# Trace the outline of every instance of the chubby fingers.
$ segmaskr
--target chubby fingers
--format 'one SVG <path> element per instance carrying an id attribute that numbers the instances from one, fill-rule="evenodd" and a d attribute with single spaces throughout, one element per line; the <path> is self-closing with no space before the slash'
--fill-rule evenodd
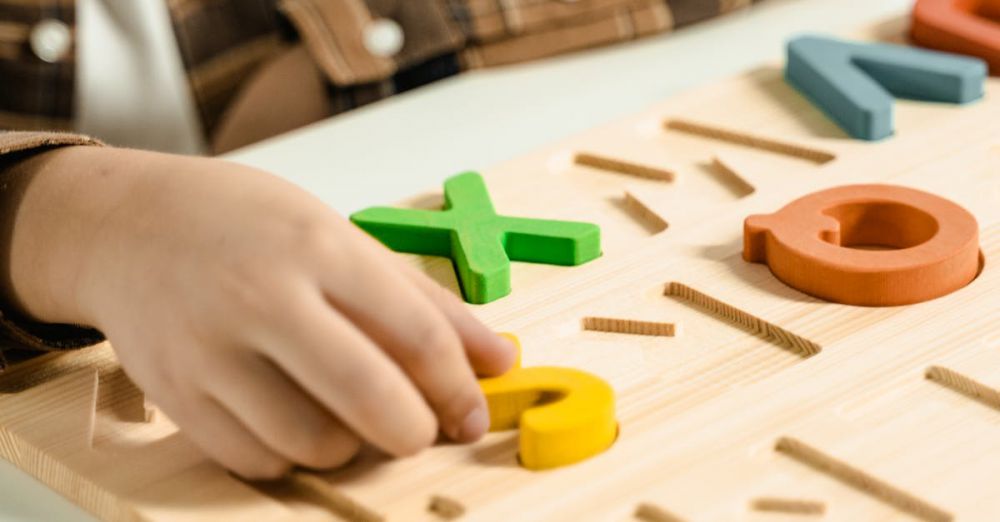
<path id="1" fill-rule="evenodd" d="M 481 437 L 489 427 L 489 415 L 460 334 L 444 312 L 407 277 L 400 273 L 397 265 L 380 251 L 372 249 L 366 241 L 357 245 L 363 261 L 352 263 L 351 269 L 330 272 L 322 284 L 331 305 L 348 318 L 388 355 L 416 385 L 439 419 L 442 431 L 455 441 L 472 441 Z"/>
<path id="2" fill-rule="evenodd" d="M 488 328 L 471 313 L 463 301 L 419 270 L 406 262 L 369 235 L 355 228 L 354 234 L 375 257 L 383 258 L 394 266 L 396 270 L 417 287 L 445 316 L 460 338 L 470 363 L 477 374 L 484 376 L 495 376 L 503 373 L 510 369 L 517 357 L 517 349 L 511 343 Z"/>
<path id="3" fill-rule="evenodd" d="M 183 400 L 175 394 L 161 394 L 157 404 L 178 426 L 183 428 L 186 436 L 211 458 L 229 470 L 248 480 L 272 480 L 280 478 L 290 470 L 292 463 L 268 447 L 254 436 L 229 410 L 207 394 L 189 391 Z"/>
<path id="4" fill-rule="evenodd" d="M 318 291 L 306 291 L 282 310 L 282 318 L 269 339 L 262 339 L 261 346 L 267 356 L 321 405 L 334 414 L 348 427 L 362 438 L 392 455 L 401 456 L 411 455 L 432 444 L 437 437 L 438 425 L 433 412 L 428 406 L 417 388 L 394 361 L 348 319 L 332 308 Z"/>
<path id="5" fill-rule="evenodd" d="M 327 469 L 343 465 L 355 455 L 360 447 L 360 440 L 328 410 L 319 404 L 272 363 L 254 351 L 240 349 L 238 356 L 229 358 L 213 370 L 213 377 L 206 382 L 206 391 L 233 413 L 259 440 L 284 459 L 308 468 Z"/>
<path id="6" fill-rule="evenodd" d="M 506 372 L 512 367 L 517 357 L 517 349 L 511 342 L 489 329 L 470 312 L 461 299 L 417 269 L 399 259 L 394 259 L 402 273 L 419 288 L 427 298 L 431 300 L 445 316 L 459 335 L 470 363 L 479 376 L 495 376 Z"/>

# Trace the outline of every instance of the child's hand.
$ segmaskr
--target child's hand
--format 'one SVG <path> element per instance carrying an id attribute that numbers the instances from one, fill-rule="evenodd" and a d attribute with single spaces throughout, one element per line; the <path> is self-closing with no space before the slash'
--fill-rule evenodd
<path id="1" fill-rule="evenodd" d="M 453 439 L 472 442 L 488 428 L 488 413 L 473 371 L 486 375 L 502 373 L 514 362 L 514 348 L 479 323 L 458 299 L 400 260 L 306 192 L 269 174 L 226 162 L 124 150 L 72 147 L 39 154 L 16 167 L 34 175 L 20 205 L 11 245 L 11 273 L 14 294 L 26 312 L 39 320 L 94 325 L 109 337 L 125 370 L 158 406 L 210 456 L 247 478 L 275 478 L 295 464 L 325 469 L 347 462 L 364 440 L 394 455 L 410 455 L 433 443 L 440 429 Z"/>

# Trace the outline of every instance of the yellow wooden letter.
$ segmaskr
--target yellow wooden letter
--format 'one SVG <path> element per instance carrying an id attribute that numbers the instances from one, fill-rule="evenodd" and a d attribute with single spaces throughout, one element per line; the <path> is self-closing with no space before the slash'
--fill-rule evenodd
<path id="1" fill-rule="evenodd" d="M 520 355 L 517 366 L 504 375 L 479 381 L 488 403 L 491 422 L 490 431 L 498 431 L 520 428 L 519 446 L 521 463 L 526 468 L 536 470 L 554 468 L 578 462 L 606 450 L 616 439 L 618 430 L 613 389 L 603 380 L 591 374 L 574 369 L 553 367 L 519 368 Z M 503 334 L 509 339 L 520 348 L 519 342 L 511 334 Z"/>

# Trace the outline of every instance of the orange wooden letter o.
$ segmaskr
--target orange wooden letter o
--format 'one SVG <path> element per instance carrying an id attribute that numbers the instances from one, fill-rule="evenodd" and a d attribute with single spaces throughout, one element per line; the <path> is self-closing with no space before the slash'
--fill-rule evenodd
<path id="1" fill-rule="evenodd" d="M 838 303 L 867 306 L 889 306 L 916 303 L 945 295 L 965 286 L 976 277 L 979 267 L 978 223 L 968 211 L 947 199 L 915 189 L 886 185 L 851 185 L 820 191 L 795 200 L 774 214 L 750 216 L 744 224 L 744 260 L 767 264 L 777 278 L 790 286 L 810 295 Z M 882 247 L 878 251 L 867 247 Z"/>

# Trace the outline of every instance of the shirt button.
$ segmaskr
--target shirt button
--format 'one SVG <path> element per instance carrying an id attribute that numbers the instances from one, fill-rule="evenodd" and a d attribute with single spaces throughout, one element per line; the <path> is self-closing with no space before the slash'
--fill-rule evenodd
<path id="1" fill-rule="evenodd" d="M 383 18 L 372 20 L 363 30 L 363 39 L 364 47 L 373 55 L 386 58 L 391 57 L 399 53 L 402 49 L 404 45 L 404 33 L 400 25 L 391 19 Z"/>
<path id="2" fill-rule="evenodd" d="M 70 28 L 64 22 L 53 19 L 46 19 L 36 24 L 32 29 L 30 35 L 30 46 L 34 54 L 43 61 L 50 63 L 55 63 L 66 57 L 72 45 L 72 36 Z"/>

